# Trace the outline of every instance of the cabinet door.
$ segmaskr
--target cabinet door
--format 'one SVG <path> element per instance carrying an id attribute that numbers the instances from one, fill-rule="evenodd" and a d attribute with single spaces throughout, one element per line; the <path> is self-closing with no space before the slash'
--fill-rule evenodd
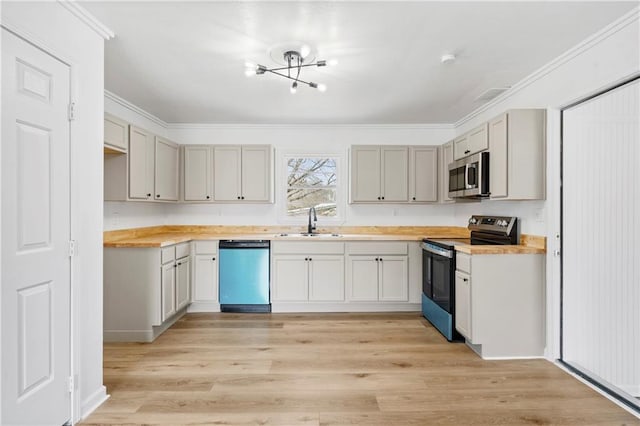
<path id="1" fill-rule="evenodd" d="M 218 301 L 218 266 L 216 256 L 212 255 L 195 255 L 194 274 L 194 279 L 192 283 L 193 292 L 192 293 L 192 301 Z"/>
<path id="2" fill-rule="evenodd" d="M 449 197 L 449 171 L 448 167 L 450 163 L 454 161 L 453 154 L 453 141 L 451 141 L 441 146 L 440 179 L 440 183 L 441 193 L 440 200 L 444 202 L 453 201 L 453 199 Z"/>
<path id="3" fill-rule="evenodd" d="M 455 277 L 455 327 L 465 337 L 472 341 L 471 304 L 471 277 L 467 274 L 456 270 Z"/>
<path id="4" fill-rule="evenodd" d="M 247 201 L 259 201 L 268 202 L 272 200 L 272 187 L 271 146 L 242 146 L 242 160 L 241 164 L 242 168 L 241 179 L 242 183 L 241 192 L 241 199 Z"/>
<path id="5" fill-rule="evenodd" d="M 464 134 L 454 139 L 453 143 L 454 159 L 457 160 L 465 157 L 471 153 L 468 147 L 468 134 Z"/>
<path id="6" fill-rule="evenodd" d="M 351 202 L 358 202 L 377 201 L 381 200 L 381 189 L 380 191 L 381 175 L 380 146 L 352 146 L 351 151 Z"/>
<path id="7" fill-rule="evenodd" d="M 411 202 L 436 202 L 438 199 L 438 151 L 437 147 L 412 147 L 410 158 L 410 171 L 409 175 L 410 181 L 410 186 Z"/>
<path id="8" fill-rule="evenodd" d="M 472 130 L 468 134 L 468 155 L 469 155 L 488 149 L 488 125 L 489 124 L 485 123 L 480 126 Z"/>
<path id="9" fill-rule="evenodd" d="M 348 256 L 348 276 L 347 276 L 349 292 L 349 299 L 355 301 L 378 301 L 378 261 L 379 257 L 371 256 Z"/>
<path id="10" fill-rule="evenodd" d="M 237 201 L 241 199 L 241 164 L 242 148 L 239 146 L 216 146 L 214 149 L 214 199 L 218 201 Z"/>
<path id="11" fill-rule="evenodd" d="M 392 202 L 408 202 L 408 147 L 381 147 L 382 172 L 381 181 L 382 182 L 381 195 L 383 201 Z"/>
<path id="12" fill-rule="evenodd" d="M 298 255 L 277 255 L 273 257 L 273 272 L 272 301 L 308 301 L 308 256 Z"/>
<path id="13" fill-rule="evenodd" d="M 344 256 L 314 255 L 309 255 L 309 300 L 318 301 L 344 301 Z"/>
<path id="14" fill-rule="evenodd" d="M 155 175 L 154 179 L 155 185 L 155 199 L 166 201 L 177 201 L 178 197 L 178 176 L 179 164 L 178 145 L 159 137 L 155 137 Z"/>
<path id="15" fill-rule="evenodd" d="M 379 258 L 379 298 L 380 301 L 408 301 L 408 256 L 386 256 Z"/>
<path id="16" fill-rule="evenodd" d="M 212 171 L 213 161 L 212 146 L 184 146 L 184 201 L 212 201 L 212 193 L 213 175 Z"/>
<path id="17" fill-rule="evenodd" d="M 172 262 L 162 265 L 161 284 L 161 310 L 162 314 L 161 319 L 163 322 L 172 316 L 176 311 L 175 279 L 176 271 L 176 264 Z"/>
<path id="18" fill-rule="evenodd" d="M 105 114 L 104 121 L 104 143 L 110 147 L 115 148 L 120 151 L 126 152 L 128 148 L 129 135 L 128 128 L 128 123 L 122 120 L 108 114 Z"/>
<path id="19" fill-rule="evenodd" d="M 128 158 L 129 182 L 129 198 L 145 200 L 152 198 L 154 175 L 154 141 L 151 133 L 133 126 L 130 127 Z"/>
<path id="20" fill-rule="evenodd" d="M 180 310 L 190 302 L 190 265 L 191 265 L 189 257 L 185 257 L 177 260 L 176 275 L 176 310 Z"/>
<path id="21" fill-rule="evenodd" d="M 489 169 L 490 177 L 490 190 L 491 198 L 502 198 L 508 196 L 508 153 L 507 114 L 505 113 L 489 122 L 488 132 L 490 152 L 490 165 Z"/>

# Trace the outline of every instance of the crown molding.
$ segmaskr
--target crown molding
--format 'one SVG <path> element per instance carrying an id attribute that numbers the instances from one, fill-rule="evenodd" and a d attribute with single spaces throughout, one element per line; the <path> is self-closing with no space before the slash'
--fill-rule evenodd
<path id="1" fill-rule="evenodd" d="M 58 3 L 68 10 L 99 35 L 107 41 L 115 36 L 114 32 L 96 18 L 88 11 L 73 0 L 58 0 Z"/>
<path id="2" fill-rule="evenodd" d="M 148 112 L 115 94 L 105 89 L 104 94 L 105 98 L 110 100 L 151 121 L 160 126 L 164 128 L 168 128 L 168 124 L 164 121 L 156 116 Z"/>
<path id="3" fill-rule="evenodd" d="M 470 113 L 454 123 L 454 127 L 458 128 L 484 112 L 497 105 L 514 95 L 561 66 L 615 34 L 626 27 L 635 23 L 640 20 L 640 7 L 636 7 L 618 19 L 567 51 L 555 59 L 540 68 L 518 82 L 505 92 Z"/>
<path id="4" fill-rule="evenodd" d="M 284 129 L 381 129 L 404 130 L 454 130 L 454 125 L 451 123 L 418 123 L 396 124 L 298 124 L 254 124 L 232 123 L 167 123 L 167 129 L 172 130 L 241 130 Z"/>

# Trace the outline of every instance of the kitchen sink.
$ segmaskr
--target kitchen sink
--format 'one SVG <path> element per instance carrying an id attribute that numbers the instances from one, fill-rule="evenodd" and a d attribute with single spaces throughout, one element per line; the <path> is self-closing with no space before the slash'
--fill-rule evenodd
<path id="1" fill-rule="evenodd" d="M 307 237 L 314 238 L 341 237 L 342 235 L 334 233 L 279 233 L 281 234 L 276 234 L 276 237 Z"/>

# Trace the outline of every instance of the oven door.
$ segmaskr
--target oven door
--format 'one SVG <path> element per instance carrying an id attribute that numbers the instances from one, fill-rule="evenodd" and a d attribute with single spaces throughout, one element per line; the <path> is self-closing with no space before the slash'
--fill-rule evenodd
<path id="1" fill-rule="evenodd" d="M 452 313 L 453 307 L 453 301 L 452 292 L 454 283 L 452 269 L 454 262 L 453 258 L 447 256 L 452 256 L 456 253 L 449 253 L 445 255 L 436 252 L 423 245 L 423 294 L 434 302 L 448 313 Z M 448 252 L 444 249 L 443 252 Z"/>
<path id="2" fill-rule="evenodd" d="M 465 190 L 466 170 L 466 165 L 456 165 L 452 164 L 452 167 L 449 168 L 449 197 L 453 197 L 462 196 Z"/>

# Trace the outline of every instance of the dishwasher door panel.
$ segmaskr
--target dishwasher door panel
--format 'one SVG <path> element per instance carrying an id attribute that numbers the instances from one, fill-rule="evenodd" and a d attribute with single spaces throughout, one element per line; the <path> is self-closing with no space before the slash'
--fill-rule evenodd
<path id="1" fill-rule="evenodd" d="M 255 248 L 238 248 L 226 249 L 222 248 L 219 254 L 219 295 L 221 304 L 237 305 L 256 304 L 269 304 L 269 249 Z"/>

